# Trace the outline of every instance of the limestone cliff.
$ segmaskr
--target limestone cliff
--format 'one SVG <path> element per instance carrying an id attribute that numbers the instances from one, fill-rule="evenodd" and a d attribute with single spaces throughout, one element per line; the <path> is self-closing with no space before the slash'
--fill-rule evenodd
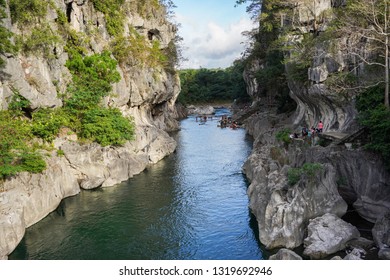
<path id="1" fill-rule="evenodd" d="M 298 105 L 296 111 L 280 114 L 275 107 L 270 107 L 265 97 L 270 92 L 265 84 L 259 84 L 259 77 L 269 65 L 263 56 L 250 62 L 244 75 L 254 102 L 248 113 L 245 125 L 248 131 L 255 139 L 254 149 L 243 168 L 251 183 L 248 192 L 250 199 L 250 206 L 258 221 L 260 232 L 260 241 L 268 248 L 295 248 L 301 245 L 317 248 L 313 252 L 308 249 L 304 253 L 313 258 L 322 258 L 335 252 L 334 249 L 327 251 L 326 246 L 310 246 L 307 238 L 308 226 L 315 219 L 329 213 L 341 217 L 347 212 L 347 205 L 351 206 L 361 217 L 373 223 L 382 218 L 384 214 L 390 210 L 390 176 L 379 156 L 366 151 L 356 142 L 353 149 L 348 149 L 343 145 L 333 145 L 322 147 L 318 145 L 319 138 L 290 140 L 287 134 L 284 142 L 276 139 L 285 129 L 300 134 L 302 127 L 316 126 L 320 120 L 324 122 L 324 132 L 346 133 L 353 132 L 358 128 L 354 95 L 341 95 L 330 88 L 327 83 L 331 75 L 347 71 L 352 63 L 351 56 L 337 49 L 337 44 L 345 42 L 345 37 L 343 42 L 335 42 L 332 52 L 322 44 L 316 44 L 311 52 L 305 53 L 306 71 L 301 71 L 299 75 L 289 52 L 284 52 L 285 59 L 289 62 L 284 67 L 290 96 Z M 319 16 L 333 7 L 344 5 L 343 1 L 318 0 L 309 2 L 315 5 L 315 10 L 304 6 L 305 1 L 296 1 L 292 14 L 299 20 L 290 19 L 286 24 L 295 24 L 295 34 L 322 33 L 328 26 L 329 20 L 318 20 Z M 313 175 L 307 175 L 302 170 L 305 163 L 311 164 L 320 163 L 322 168 Z M 287 44 L 294 44 L 304 38 L 296 35 L 290 35 Z M 291 182 L 292 175 L 291 171 L 301 171 L 298 181 Z M 358 237 L 354 232 L 353 236 L 339 238 L 354 239 Z M 345 242 L 337 248 L 342 251 L 346 247 Z M 387 255 L 383 251 L 380 256 Z M 330 233 L 337 235 L 341 233 Z"/>
<path id="2" fill-rule="evenodd" d="M 179 129 L 176 118 L 175 102 L 180 89 L 179 78 L 169 61 L 160 64 L 146 61 L 149 57 L 142 56 L 145 51 L 142 46 L 160 53 L 168 53 L 174 44 L 177 27 L 168 21 L 165 7 L 157 1 L 138 1 L 134 0 L 116 1 L 121 4 L 120 12 L 104 10 L 104 1 L 80 0 L 54 0 L 41 2 L 48 8 L 44 18 L 39 18 L 37 22 L 46 24 L 53 34 L 61 34 L 61 40 L 49 45 L 48 53 L 43 54 L 42 49 L 35 52 L 6 53 L 1 55 L 6 63 L 0 74 L 0 110 L 7 110 L 13 96 L 16 92 L 28 100 L 30 104 L 28 111 L 32 112 L 40 108 L 54 108 L 63 106 L 63 95 L 73 78 L 65 65 L 68 58 L 69 40 L 77 40 L 71 34 L 77 34 L 77 39 L 81 41 L 80 46 L 86 54 L 100 53 L 105 50 L 114 48 L 121 38 L 137 38 L 131 47 L 138 43 L 139 50 L 132 49 L 134 56 L 128 56 L 118 63 L 117 69 L 121 77 L 120 81 L 114 84 L 112 92 L 103 99 L 102 106 L 112 108 L 119 108 L 123 115 L 132 117 L 135 125 L 135 140 L 126 143 L 120 147 L 103 147 L 95 143 L 83 144 L 77 142 L 77 135 L 64 128 L 54 141 L 54 151 L 43 152 L 48 167 L 42 174 L 32 174 L 24 172 L 0 182 L 0 259 L 4 258 L 13 251 L 23 236 L 25 228 L 37 222 L 57 207 L 62 199 L 79 193 L 80 188 L 87 189 L 112 186 L 141 172 L 150 164 L 155 163 L 175 150 L 176 144 L 167 132 Z M 13 40 L 21 34 L 21 38 L 31 35 L 32 29 L 11 19 L 10 2 L 8 0 L 5 10 L 7 16 L 3 22 L 4 26 L 14 34 Z M 112 30 L 113 16 L 122 20 L 123 34 L 118 35 Z M 66 36 L 61 33 L 66 26 Z"/>

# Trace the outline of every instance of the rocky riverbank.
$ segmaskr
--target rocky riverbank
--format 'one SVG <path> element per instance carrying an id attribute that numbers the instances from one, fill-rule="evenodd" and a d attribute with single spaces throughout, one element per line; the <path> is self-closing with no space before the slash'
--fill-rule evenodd
<path id="1" fill-rule="evenodd" d="M 235 117 L 244 123 L 247 130 L 255 139 L 253 152 L 243 168 L 251 183 L 248 190 L 250 206 L 258 221 L 261 241 L 268 249 L 285 249 L 274 258 L 297 258 L 287 250 L 303 249 L 302 254 L 305 258 L 318 259 L 330 258 L 335 254 L 347 259 L 374 258 L 389 259 L 390 213 L 390 174 L 385 168 L 381 156 L 370 153 L 364 147 L 367 142 L 375 143 L 374 139 L 368 140 L 361 121 L 362 111 L 359 105 L 359 97 L 368 95 L 369 91 L 358 91 L 359 87 L 350 87 L 346 78 L 339 88 L 334 82 L 348 72 L 359 85 L 370 79 L 370 72 L 364 60 L 358 55 L 351 55 L 350 50 L 355 47 L 355 34 L 348 32 L 333 32 L 329 29 L 334 19 L 344 21 L 340 14 L 348 12 L 346 1 L 318 0 L 314 8 L 303 1 L 297 1 L 294 5 L 284 4 L 287 12 L 281 24 L 289 28 L 274 29 L 272 35 L 260 27 L 271 24 L 269 14 L 278 19 L 279 10 L 270 5 L 254 5 L 268 16 L 261 19 L 257 43 L 260 48 L 255 48 L 247 60 L 244 75 L 248 93 L 252 98 L 252 106 Z M 346 223 L 346 211 L 352 211 L 372 225 L 364 239 L 355 224 Z M 379 55 L 369 41 L 359 41 L 358 51 L 372 57 Z M 306 137 L 301 134 L 304 128 L 318 127 L 319 123 L 323 124 L 321 135 Z M 281 52 L 274 50 L 281 40 L 286 48 Z M 340 136 L 339 140 L 325 139 L 325 134 Z M 303 137 L 294 138 L 293 132 Z M 308 17 L 295 17 L 304 14 Z"/>
<path id="2" fill-rule="evenodd" d="M 303 246 L 303 258 L 324 259 L 337 255 L 349 259 L 363 259 L 374 251 L 378 254 L 376 258 L 389 259 L 389 228 L 390 190 L 386 185 L 390 178 L 378 158 L 360 148 L 353 150 L 340 146 L 312 146 L 300 139 L 289 144 L 276 140 L 276 133 L 291 126 L 295 115 L 278 115 L 275 110 L 260 109 L 246 119 L 245 124 L 247 130 L 255 139 L 253 152 L 244 165 L 243 169 L 250 182 L 248 193 L 250 200 L 250 207 L 258 221 L 260 241 L 269 249 L 285 249 L 271 258 L 295 259 L 295 255 L 289 251 Z M 372 229 L 371 240 L 361 237 L 358 228 L 342 219 L 348 210 L 348 205 L 362 217 L 375 224 Z M 319 163 L 322 167 L 313 174 L 305 173 L 295 182 L 291 183 L 290 170 L 302 167 L 306 163 Z"/>
<path id="3" fill-rule="evenodd" d="M 97 144 L 82 145 L 62 138 L 57 138 L 55 142 L 58 149 L 62 150 L 64 155 L 58 156 L 56 151 L 51 152 L 46 158 L 48 167 L 42 174 L 33 174 L 24 172 L 2 183 L 0 197 L 0 259 L 6 258 L 18 244 L 23 237 L 26 228 L 34 224 L 56 209 L 62 199 L 78 194 L 81 189 L 92 189 L 100 187 L 109 187 L 126 180 L 140 173 L 150 164 L 155 163 L 174 151 L 177 143 L 166 133 L 153 127 L 138 128 L 137 142 L 128 142 L 122 147 L 102 147 Z"/>
<path id="4" fill-rule="evenodd" d="M 180 90 L 180 79 L 174 68 L 174 54 L 171 50 L 174 46 L 177 27 L 168 21 L 165 7 L 157 3 L 126 0 L 121 4 L 121 16 L 115 16 L 118 20 L 113 27 L 109 13 L 113 6 L 101 11 L 94 1 L 77 0 L 54 0 L 49 3 L 45 1 L 36 1 L 45 8 L 36 16 L 33 11 L 24 11 L 33 18 L 37 17 L 37 23 L 30 26 L 17 24 L 11 18 L 11 10 L 6 4 L 5 11 L 4 27 L 14 34 L 27 36 L 42 29 L 40 24 L 44 23 L 58 42 L 46 42 L 48 55 L 40 54 L 40 47 L 34 52 L 20 52 L 1 56 L 5 63 L 0 76 L 0 110 L 7 110 L 16 92 L 31 104 L 24 109 L 27 115 L 39 109 L 63 107 L 64 95 L 72 82 L 72 77 L 66 63 L 71 55 L 66 51 L 76 46 L 83 56 L 97 54 L 109 49 L 119 60 L 116 69 L 121 79 L 112 85 L 112 92 L 107 94 L 99 105 L 103 108 L 118 108 L 123 116 L 132 118 L 135 128 L 135 140 L 118 147 L 111 146 L 103 147 L 95 143 L 80 143 L 75 132 L 63 127 L 50 149 L 40 151 L 44 157 L 47 164 L 46 170 L 38 174 L 23 172 L 0 182 L 0 259 L 6 259 L 23 237 L 26 228 L 37 222 L 57 207 L 62 199 L 79 193 L 81 189 L 91 189 L 111 186 L 128 179 L 144 170 L 149 165 L 155 163 L 175 150 L 176 142 L 166 133 L 180 128 L 177 120 L 180 116 L 176 109 L 175 102 Z M 151 52 L 169 54 L 164 64 L 159 64 L 152 56 Z M 114 46 L 127 43 L 126 51 L 132 54 L 121 58 Z M 140 45 L 143 53 L 137 53 L 133 47 L 135 43 Z M 114 27 L 124 29 L 112 31 Z"/>

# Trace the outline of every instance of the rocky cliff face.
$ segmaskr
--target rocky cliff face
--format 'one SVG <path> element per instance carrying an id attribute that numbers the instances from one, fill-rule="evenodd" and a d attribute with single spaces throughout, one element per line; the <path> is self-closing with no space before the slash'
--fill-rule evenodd
<path id="1" fill-rule="evenodd" d="M 119 63 L 117 69 L 122 79 L 113 86 L 112 94 L 104 98 L 102 106 L 119 108 L 123 115 L 132 117 L 136 126 L 135 140 L 127 143 L 121 147 L 102 147 L 97 144 L 78 144 L 76 135 L 65 131 L 58 136 L 54 143 L 55 150 L 45 157 L 48 168 L 41 174 L 31 174 L 24 172 L 0 183 L 0 260 L 10 254 L 23 237 L 25 228 L 37 222 L 57 207 L 63 198 L 77 194 L 81 188 L 86 189 L 111 186 L 138 174 L 150 164 L 155 163 L 175 150 L 177 144 L 166 132 L 178 129 L 177 115 L 175 107 L 175 101 L 180 90 L 179 76 L 172 70 L 160 65 L 149 66 L 139 63 Z M 62 107 L 63 102 L 61 96 L 71 81 L 71 75 L 65 64 L 68 58 L 64 44 L 57 44 L 52 50 L 50 57 L 21 53 L 3 56 L 7 65 L 1 70 L 0 83 L 0 109 L 6 110 L 15 91 L 31 102 L 30 109 Z M 52 0 L 45 19 L 41 19 L 49 24 L 52 29 L 59 32 L 57 22 L 61 13 L 65 15 L 71 29 L 79 34 L 84 34 L 88 53 L 100 53 L 111 45 L 113 40 L 108 31 L 106 16 L 94 8 L 93 1 L 83 0 Z M 124 36 L 129 36 L 135 29 L 138 35 L 148 39 L 151 44 L 156 41 L 160 49 L 164 50 L 171 46 L 176 35 L 176 27 L 167 20 L 164 8 L 158 5 L 158 0 L 151 6 L 140 6 L 139 1 L 127 0 L 124 4 L 125 13 L 124 24 Z M 4 25 L 16 35 L 24 35 L 25 29 L 15 24 L 11 24 L 10 13 L 8 5 L 6 10 L 8 17 L 4 20 Z M 61 150 L 60 157 L 57 150 Z"/>
<path id="2" fill-rule="evenodd" d="M 286 128 L 299 133 L 303 126 L 309 127 L 314 126 L 321 120 L 324 124 L 324 131 L 344 132 L 355 131 L 357 127 L 356 119 L 357 113 L 353 98 L 337 94 L 327 86 L 326 81 L 332 74 L 344 71 L 349 66 L 348 56 L 341 52 L 329 52 L 318 44 L 304 81 L 296 79 L 288 79 L 291 98 L 299 105 L 293 114 L 277 114 L 275 109 L 262 105 L 258 90 L 263 86 L 253 81 L 256 70 L 266 66 L 255 63 L 256 69 L 251 64 L 245 73 L 250 93 L 257 101 L 258 111 L 246 119 L 245 124 L 248 131 L 255 139 L 254 149 L 243 168 L 251 183 L 248 192 L 250 199 L 250 206 L 258 221 L 260 240 L 267 248 L 295 248 L 303 244 L 305 249 L 304 254 L 311 258 L 322 258 L 346 248 L 349 241 L 358 239 L 359 235 L 355 227 L 349 225 L 348 235 L 340 233 L 345 225 L 338 220 L 347 212 L 348 204 L 362 217 L 373 224 L 380 220 L 383 225 L 383 217 L 390 209 L 390 177 L 379 158 L 360 147 L 351 150 L 343 146 L 334 146 L 322 147 L 314 144 L 319 139 L 306 140 L 302 139 L 292 140 L 290 144 L 276 140 L 276 134 Z M 303 167 L 305 163 L 320 163 L 322 167 L 313 177 L 302 173 L 299 179 L 291 184 L 289 171 Z M 315 1 L 324 12 L 333 5 L 340 6 L 343 1 L 326 1 Z M 336 225 L 334 233 L 320 227 L 324 224 L 340 224 L 340 231 Z M 304 18 L 303 22 L 312 24 L 313 14 L 311 18 Z M 378 248 L 385 248 L 384 243 L 381 241 L 376 243 Z M 381 231 L 381 240 L 386 239 L 382 237 L 389 234 L 387 227 L 385 233 Z M 384 258 L 388 252 L 382 250 L 378 257 Z M 333 244 L 332 237 L 343 241 L 338 244 Z M 310 32 L 309 24 L 305 24 L 306 32 Z M 287 64 L 286 71 L 294 71 Z M 319 220 L 323 221 L 322 225 L 316 224 Z M 326 28 L 326 24 L 317 28 Z M 302 15 L 302 10 L 296 13 Z"/>

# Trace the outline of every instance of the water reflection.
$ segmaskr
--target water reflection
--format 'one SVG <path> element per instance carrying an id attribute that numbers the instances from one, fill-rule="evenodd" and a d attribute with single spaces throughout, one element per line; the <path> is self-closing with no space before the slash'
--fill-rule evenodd
<path id="1" fill-rule="evenodd" d="M 82 192 L 77 196 L 64 200 L 58 209 L 42 221 L 28 229 L 24 239 L 9 259 L 204 259 L 262 259 L 259 243 L 256 237 L 256 224 L 248 210 L 247 183 L 241 171 L 241 166 L 251 150 L 251 141 L 247 137 L 244 130 L 221 129 L 217 127 L 217 120 L 209 120 L 204 126 L 196 123 L 194 117 L 182 121 L 182 129 L 174 136 L 178 142 L 178 151 L 131 180 L 114 187 Z"/>

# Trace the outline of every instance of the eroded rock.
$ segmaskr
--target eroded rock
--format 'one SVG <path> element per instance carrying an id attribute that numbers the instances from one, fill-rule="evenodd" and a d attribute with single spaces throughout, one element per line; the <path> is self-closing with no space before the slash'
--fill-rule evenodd
<path id="1" fill-rule="evenodd" d="M 320 259 L 337 252 L 345 249 L 347 242 L 360 236 L 360 234 L 357 228 L 339 218 L 335 215 L 331 214 L 326 214 L 321 217 L 316 218 L 310 221 L 308 228 L 308 237 L 304 241 L 305 249 L 303 253 L 313 259 Z"/>
<path id="2" fill-rule="evenodd" d="M 382 259 L 390 259 L 390 210 L 389 212 L 385 213 L 382 217 L 378 219 L 374 226 L 372 230 L 373 237 L 375 242 L 380 250 L 379 251 L 378 256 Z"/>
<path id="3" fill-rule="evenodd" d="M 295 252 L 288 249 L 283 249 L 285 248 L 281 249 L 276 253 L 276 254 L 269 257 L 269 260 L 302 260 L 302 257 L 295 253 Z"/>
<path id="4" fill-rule="evenodd" d="M 250 206 L 257 219 L 259 226 L 262 230 L 259 233 L 260 241 L 268 248 L 286 247 L 290 249 L 295 248 L 302 244 L 306 228 L 309 220 L 327 213 L 332 213 L 340 217 L 346 213 L 347 205 L 338 193 L 335 181 L 335 171 L 331 165 L 326 165 L 317 177 L 309 179 L 303 180 L 293 186 L 289 186 L 287 179 L 287 166 L 280 170 L 274 170 L 276 166 L 269 170 L 269 160 L 264 158 L 258 154 L 252 154 L 244 166 L 244 170 L 246 174 L 251 181 L 251 184 L 248 189 L 248 194 L 250 198 Z"/>

